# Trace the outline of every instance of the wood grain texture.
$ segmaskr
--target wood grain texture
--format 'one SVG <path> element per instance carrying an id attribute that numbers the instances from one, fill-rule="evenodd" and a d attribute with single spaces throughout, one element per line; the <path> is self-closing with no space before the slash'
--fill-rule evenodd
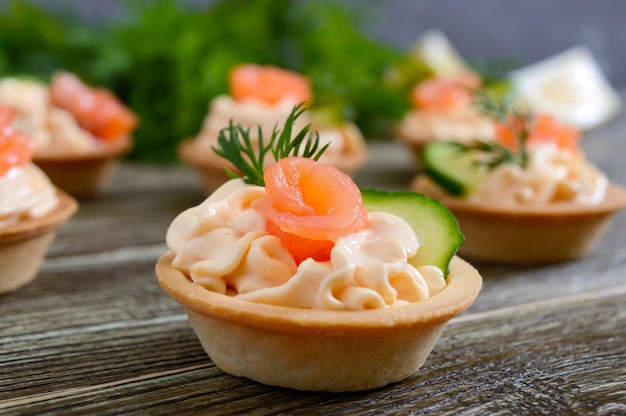
<path id="1" fill-rule="evenodd" d="M 497 310 L 488 313 L 464 315 L 450 324 L 423 368 L 415 375 L 400 383 L 370 392 L 343 394 L 306 393 L 268 387 L 240 378 L 225 375 L 215 367 L 204 353 L 184 320 L 148 324 L 142 328 L 117 328 L 91 333 L 90 341 L 79 345 L 81 334 L 54 341 L 57 345 L 42 348 L 54 352 L 38 372 L 40 360 L 24 364 L 38 376 L 36 383 L 22 371 L 10 378 L 0 380 L 15 386 L 8 396 L 0 396 L 0 410 L 19 410 L 29 413 L 74 411 L 116 414 L 114 409 L 131 410 L 148 414 L 204 411 L 210 408 L 212 414 L 272 414 L 276 412 L 295 414 L 397 414 L 413 412 L 454 412 L 461 409 L 467 414 L 493 414 L 503 409 L 514 409 L 519 414 L 586 414 L 602 407 L 619 409 L 623 398 L 618 387 L 626 384 L 625 359 L 626 328 L 617 324 L 626 320 L 626 312 L 622 308 L 626 287 L 617 295 L 602 293 L 582 299 Z"/>
<path id="2" fill-rule="evenodd" d="M 475 263 L 484 278 L 484 288 L 472 308 L 451 322 L 420 372 L 399 383 L 372 391 L 344 394 L 307 393 L 270 387 L 222 373 L 210 360 L 201 347 L 181 307 L 161 290 L 153 273 L 157 258 L 165 251 L 164 236 L 169 223 L 180 212 L 204 199 L 198 179 L 190 169 L 126 163 L 117 171 L 109 189 L 100 197 L 81 201 L 79 213 L 60 229 L 36 280 L 17 292 L 0 297 L 0 414 L 16 415 L 129 414 L 302 415 L 455 414 L 523 414 L 626 415 L 626 212 L 619 213 L 597 248 L 584 259 L 560 264 L 524 267 Z M 403 190 L 417 171 L 412 157 L 399 144 L 371 142 L 372 159 L 356 179 L 360 186 Z M 617 183 L 626 184 L 626 165 L 623 161 L 626 116 L 621 116 L 582 139 L 586 154 Z"/>

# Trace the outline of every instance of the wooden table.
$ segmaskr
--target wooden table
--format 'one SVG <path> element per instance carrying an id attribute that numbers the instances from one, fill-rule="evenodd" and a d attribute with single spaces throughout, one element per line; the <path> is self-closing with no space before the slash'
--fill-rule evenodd
<path id="1" fill-rule="evenodd" d="M 0 414 L 294 414 L 298 415 L 391 414 L 585 414 L 626 415 L 626 212 L 620 213 L 597 249 L 586 258 L 568 263 L 537 267 L 519 267 L 476 264 L 484 278 L 484 287 L 475 304 L 449 325 L 422 369 L 405 381 L 373 391 L 345 394 L 306 393 L 270 387 L 224 374 L 213 365 L 201 347 L 181 307 L 161 290 L 153 273 L 156 260 L 165 250 L 164 237 L 167 226 L 178 213 L 204 199 L 195 174 L 186 168 L 125 163 L 118 171 L 108 191 L 98 198 L 81 202 L 80 211 L 60 230 L 36 281 L 12 294 L 0 297 Z M 588 156 L 616 182 L 626 185 L 626 118 L 625 114 L 589 134 L 583 141 Z M 402 189 L 415 173 L 413 161 L 399 145 L 372 142 L 372 161 L 356 179 L 360 185 Z"/>

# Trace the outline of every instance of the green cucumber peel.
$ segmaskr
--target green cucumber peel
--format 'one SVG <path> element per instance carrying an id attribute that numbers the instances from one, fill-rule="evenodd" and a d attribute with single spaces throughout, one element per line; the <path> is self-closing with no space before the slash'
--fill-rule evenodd
<path id="1" fill-rule="evenodd" d="M 419 243 L 419 248 L 415 256 L 409 259 L 409 263 L 416 267 L 427 265 L 438 266 L 443 272 L 446 278 L 448 274 L 450 262 L 463 242 L 464 237 L 460 230 L 457 220 L 449 210 L 439 201 L 419 193 L 390 191 L 371 189 L 361 189 L 362 196 L 364 205 L 369 212 L 387 212 L 401 217 L 413 228 Z"/>
<path id="2" fill-rule="evenodd" d="M 424 170 L 427 175 L 445 190 L 453 195 L 463 197 L 469 195 L 481 184 L 484 179 L 484 172 L 478 166 L 475 152 L 467 152 L 453 142 L 430 142 L 424 147 L 423 156 Z"/>

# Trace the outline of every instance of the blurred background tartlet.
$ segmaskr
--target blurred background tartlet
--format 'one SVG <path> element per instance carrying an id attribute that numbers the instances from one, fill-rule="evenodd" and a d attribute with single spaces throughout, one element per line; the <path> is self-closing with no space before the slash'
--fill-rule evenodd
<path id="1" fill-rule="evenodd" d="M 55 187 L 41 170 L 31 162 L 35 147 L 33 142 L 28 136 L 12 127 L 12 122 L 15 112 L 12 108 L 0 105 L 0 294 L 11 292 L 31 282 L 35 277 L 59 226 L 70 218 L 77 209 L 77 202 L 70 196 Z"/>
<path id="2" fill-rule="evenodd" d="M 394 135 L 414 152 L 418 160 L 421 159 L 423 147 L 431 141 L 455 141 L 466 142 L 479 138 L 489 139 L 493 137 L 493 122 L 478 111 L 473 105 L 473 93 L 484 88 L 482 76 L 468 65 L 441 31 L 429 30 L 421 36 L 408 53 L 411 58 L 422 64 L 429 70 L 410 86 L 408 97 L 410 108 L 394 127 Z"/>
<path id="3" fill-rule="evenodd" d="M 425 174 L 417 177 L 410 188 L 441 200 L 456 216 L 467 241 L 459 252 L 469 258 L 488 261 L 519 263 L 542 263 L 572 260 L 585 255 L 594 248 L 606 229 L 611 216 L 626 206 L 626 190 L 619 185 L 610 182 L 606 175 L 588 160 L 579 145 L 580 131 L 559 121 L 553 116 L 491 101 L 485 105 L 491 109 L 495 123 L 495 139 L 464 143 L 452 142 L 428 144 L 424 150 Z"/>
<path id="4" fill-rule="evenodd" d="M 231 123 L 239 124 L 245 129 L 249 129 L 249 137 L 253 144 L 258 142 L 260 134 L 267 143 L 275 128 L 284 123 L 295 105 L 302 104 L 309 106 L 314 102 L 313 91 L 309 79 L 304 75 L 277 67 L 252 64 L 241 64 L 232 69 L 229 74 L 230 93 L 218 96 L 211 101 L 200 131 L 195 138 L 184 141 L 179 148 L 179 155 L 183 161 L 194 167 L 201 176 L 206 194 L 210 193 L 227 180 L 226 169 L 234 170 L 232 164 L 216 155 L 212 149 L 217 146 L 220 131 Z M 349 174 L 354 173 L 365 164 L 367 156 L 365 140 L 357 126 L 352 122 L 335 118 L 313 108 L 298 119 L 294 129 L 294 135 L 304 126 L 310 124 L 312 133 L 319 135 L 322 145 L 329 145 L 321 161 L 337 167 Z M 267 163 L 274 162 L 268 158 Z"/>
<path id="5" fill-rule="evenodd" d="M 83 83 L 75 74 L 59 71 L 54 74 L 49 85 L 35 80 L 14 78 L 6 78 L 0 81 L 0 104 L 12 107 L 15 111 L 14 125 L 34 139 L 36 146 L 34 161 L 58 187 L 75 196 L 92 196 L 100 192 L 107 183 L 117 160 L 130 151 L 132 144 L 130 135 L 137 123 L 135 115 L 122 104 L 110 91 L 99 88 L 93 88 Z"/>

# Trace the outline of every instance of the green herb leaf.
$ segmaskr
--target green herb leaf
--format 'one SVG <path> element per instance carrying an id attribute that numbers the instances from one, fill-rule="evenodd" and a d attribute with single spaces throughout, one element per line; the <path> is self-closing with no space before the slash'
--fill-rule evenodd
<path id="1" fill-rule="evenodd" d="M 497 122 L 505 125 L 512 132 L 517 142 L 513 149 L 495 141 L 491 142 L 480 140 L 476 140 L 470 143 L 452 142 L 463 152 L 476 152 L 481 154 L 476 160 L 477 165 L 485 166 L 490 170 L 507 163 L 516 164 L 525 169 L 528 162 L 527 140 L 533 128 L 534 117 L 531 112 L 515 105 L 512 96 L 508 95 L 503 99 L 497 99 L 493 95 L 480 90 L 474 94 L 474 105 L 479 112 Z"/>
<path id="2" fill-rule="evenodd" d="M 310 131 L 310 124 L 306 126 L 292 138 L 293 126 L 298 117 L 302 115 L 305 110 L 302 103 L 295 107 L 287 118 L 282 129 L 274 128 L 269 142 L 265 145 L 262 130 L 258 126 L 258 143 L 256 148 L 250 137 L 250 128 L 246 129 L 230 120 L 229 126 L 221 130 L 218 137 L 218 147 L 212 147 L 215 153 L 229 161 L 240 171 L 239 175 L 227 169 L 227 173 L 231 178 L 240 177 L 247 183 L 261 186 L 265 186 L 263 175 L 265 164 L 265 158 L 269 151 L 275 161 L 290 156 L 298 156 L 310 158 L 317 161 L 330 144 L 328 143 L 320 148 L 319 134 Z M 300 149 L 304 143 L 304 148 L 301 154 Z"/>

